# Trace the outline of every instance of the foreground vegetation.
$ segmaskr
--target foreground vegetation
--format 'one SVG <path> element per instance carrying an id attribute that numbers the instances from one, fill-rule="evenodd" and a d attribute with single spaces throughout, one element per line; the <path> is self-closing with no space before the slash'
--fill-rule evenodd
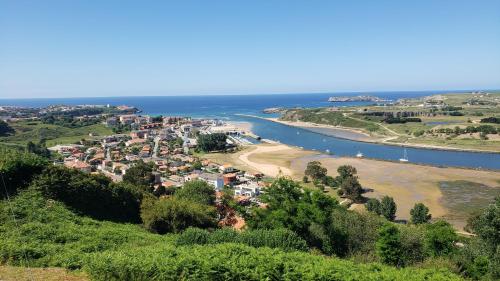
<path id="1" fill-rule="evenodd" d="M 0 157 L 0 173 L 10 179 L 9 196 L 4 195 L 0 207 L 0 264 L 36 267 L 60 267 L 72 270 L 84 270 L 92 280 L 260 280 L 264 279 L 285 280 L 458 280 L 462 277 L 485 280 L 498 278 L 498 222 L 500 201 L 472 219 L 469 228 L 479 236 L 471 239 L 457 237 L 450 225 L 443 221 L 429 223 L 425 220 L 408 226 L 395 224 L 376 214 L 352 212 L 344 208 L 334 199 L 320 192 L 305 189 L 298 183 L 286 178 L 279 178 L 273 182 L 262 199 L 266 204 L 265 208 L 254 206 L 240 207 L 226 193 L 217 201 L 212 187 L 198 181 L 190 182 L 173 194 L 158 194 L 151 189 L 146 165 L 137 165 L 132 172 L 141 180 L 130 178 L 117 185 L 98 175 L 89 175 L 64 168 L 49 165 L 40 157 L 19 152 L 8 152 L 9 157 Z M 221 227 L 216 220 L 230 216 L 235 210 L 247 220 L 247 230 L 237 232 Z M 464 242 L 464 247 L 457 247 L 456 241 Z"/>

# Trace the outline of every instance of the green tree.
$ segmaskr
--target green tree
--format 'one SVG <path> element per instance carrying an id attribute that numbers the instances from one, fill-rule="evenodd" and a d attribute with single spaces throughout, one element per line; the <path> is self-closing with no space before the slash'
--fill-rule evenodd
<path id="1" fill-rule="evenodd" d="M 413 209 L 410 210 L 411 220 L 412 224 L 421 224 L 429 222 L 431 218 L 431 214 L 429 214 L 429 208 L 427 207 L 422 203 L 418 203 L 414 205 Z"/>
<path id="2" fill-rule="evenodd" d="M 141 160 L 134 165 L 128 169 L 126 173 L 123 177 L 123 182 L 129 183 L 133 185 L 142 187 L 146 191 L 151 192 L 154 182 L 155 178 L 153 173 L 154 165 L 153 163 L 146 163 Z"/>
<path id="3" fill-rule="evenodd" d="M 453 252 L 454 242 L 458 238 L 456 233 L 452 226 L 446 221 L 441 220 L 432 224 L 428 224 L 426 228 L 425 241 L 425 245 L 428 253 L 432 256 L 442 256 L 451 254 Z"/>
<path id="4" fill-rule="evenodd" d="M 46 140 L 42 139 L 36 144 L 29 140 L 26 146 L 26 149 L 28 152 L 36 154 L 43 157 L 48 158 L 50 157 L 50 152 L 46 147 L 45 141 Z"/>
<path id="5" fill-rule="evenodd" d="M 328 224 L 330 221 L 330 214 L 332 210 L 338 207 L 338 202 L 334 199 L 326 195 L 319 191 L 313 191 L 304 189 L 296 182 L 287 178 L 281 177 L 276 179 L 261 197 L 263 202 L 267 203 L 267 208 L 252 208 L 247 220 L 249 228 L 254 229 L 260 228 L 267 229 L 287 228 L 298 234 L 307 242 L 309 246 L 317 248 L 328 254 L 332 253 L 331 242 L 327 234 Z"/>
<path id="6" fill-rule="evenodd" d="M 205 152 L 216 151 L 224 150 L 226 148 L 227 142 L 227 137 L 225 134 L 221 133 L 215 133 L 213 134 L 200 134 L 197 139 L 197 144 L 199 149 Z"/>
<path id="7" fill-rule="evenodd" d="M 402 248 L 401 242 L 400 233 L 398 229 L 395 225 L 391 224 L 386 224 L 380 229 L 379 233 L 379 237 L 376 244 L 377 253 L 383 263 L 396 266 L 402 266 L 401 254 L 402 254 L 401 248 Z"/>
<path id="8" fill-rule="evenodd" d="M 355 176 L 357 173 L 357 171 L 355 167 L 348 165 L 343 165 L 338 167 L 337 171 L 342 182 L 343 178 L 344 179 Z"/>
<path id="9" fill-rule="evenodd" d="M 484 241 L 488 244 L 491 249 L 496 249 L 500 244 L 500 196 L 496 197 L 494 203 L 487 206 L 483 212 L 471 218 L 468 223 L 468 227 L 472 232 L 476 234 Z"/>
<path id="10" fill-rule="evenodd" d="M 20 189 L 25 189 L 36 176 L 39 175 L 48 164 L 46 160 L 34 154 L 22 152 L 10 149 L 0 149 L 0 187 L 5 184 L 5 188 L 0 188 L 0 198 L 4 198 L 14 196 Z"/>
<path id="11" fill-rule="evenodd" d="M 141 205 L 141 217 L 145 227 L 150 231 L 161 234 L 170 233 L 177 233 L 183 231 L 189 227 L 208 228 L 216 227 L 216 211 L 214 207 L 201 204 L 188 200 L 173 197 L 171 198 L 164 198 L 158 199 L 146 198 Z"/>
<path id="12" fill-rule="evenodd" d="M 176 191 L 175 196 L 180 199 L 189 200 L 201 204 L 210 205 L 214 205 L 215 201 L 215 190 L 213 186 L 202 180 L 192 180 L 185 183 L 182 188 Z"/>
<path id="13" fill-rule="evenodd" d="M 128 222 L 139 222 L 139 212 L 140 202 L 143 197 L 143 193 L 134 186 L 127 183 L 112 183 L 108 178 L 103 175 L 89 175 L 74 169 L 69 169 L 62 166 L 49 166 L 44 171 L 32 184 L 30 188 L 40 191 L 47 198 L 60 201 L 79 213 L 93 217 L 93 218 Z"/>
<path id="14" fill-rule="evenodd" d="M 366 204 L 366 208 L 368 211 L 376 214 L 379 215 L 381 214 L 381 203 L 378 199 L 374 198 L 369 198 Z"/>
<path id="15" fill-rule="evenodd" d="M 323 167 L 319 161 L 313 161 L 308 163 L 305 171 L 305 175 L 308 176 L 314 180 L 321 180 L 325 177 L 327 173 L 327 169 Z"/>
<path id="16" fill-rule="evenodd" d="M 397 206 L 393 198 L 388 196 L 384 196 L 381 201 L 380 212 L 382 216 L 384 216 L 387 220 L 392 221 L 395 219 L 396 215 Z"/>
<path id="17" fill-rule="evenodd" d="M 356 177 L 352 176 L 350 176 L 345 179 L 341 182 L 340 189 L 343 190 L 343 195 L 352 200 L 355 202 L 359 202 L 361 199 L 362 189 L 361 185 Z"/>
<path id="18" fill-rule="evenodd" d="M 2 136 L 6 136 L 11 134 L 15 132 L 13 128 L 6 122 L 2 120 L 0 120 L 0 137 Z"/>
<path id="19" fill-rule="evenodd" d="M 500 197 L 497 197 L 494 203 L 489 205 L 481 212 L 471 217 L 468 222 L 466 229 L 477 235 L 477 237 L 471 239 L 470 243 L 466 244 L 465 248 L 461 250 L 459 264 L 464 270 L 465 275 L 475 279 L 479 279 L 487 277 L 493 280 L 500 280 Z"/>

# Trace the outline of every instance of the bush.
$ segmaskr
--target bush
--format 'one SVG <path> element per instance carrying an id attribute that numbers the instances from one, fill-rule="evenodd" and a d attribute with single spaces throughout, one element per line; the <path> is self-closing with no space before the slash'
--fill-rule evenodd
<path id="1" fill-rule="evenodd" d="M 242 232 L 239 236 L 237 242 L 251 246 L 256 247 L 262 247 L 279 248 L 285 250 L 294 250 L 307 251 L 308 249 L 306 241 L 304 240 L 292 231 L 286 229 L 282 229 L 268 230 L 260 229 L 258 230 L 253 230 Z"/>
<path id="2" fill-rule="evenodd" d="M 233 243 L 237 240 L 239 236 L 239 232 L 237 232 L 231 228 L 224 228 L 218 229 L 211 233 L 210 234 L 208 238 L 208 243 L 211 244 L 229 243 Z"/>
<path id="3" fill-rule="evenodd" d="M 32 184 L 30 188 L 40 191 L 45 197 L 60 201 L 80 213 L 98 219 L 102 219 L 127 222 L 140 222 L 139 212 L 140 202 L 144 194 L 133 186 L 125 183 L 116 184 L 111 182 L 108 178 L 103 175 L 89 175 L 74 169 L 70 169 L 60 166 L 49 166 Z"/>
<path id="4" fill-rule="evenodd" d="M 19 191 L 26 188 L 36 176 L 40 174 L 47 165 L 48 163 L 45 159 L 33 154 L 16 151 L 16 150 L 0 148 L 0 184 L 2 187 L 0 190 L 0 199 L 14 196 Z M 4 183 L 7 190 L 7 195 L 3 186 L 3 185 Z"/>
<path id="5" fill-rule="evenodd" d="M 401 257 L 402 265 L 407 266 L 422 263 L 427 256 L 425 252 L 424 243 L 424 237 L 425 233 L 423 229 L 419 227 L 411 226 L 399 226 L 400 233 L 401 251 Z"/>
<path id="6" fill-rule="evenodd" d="M 215 201 L 215 190 L 213 186 L 202 180 L 192 180 L 185 183 L 182 188 L 175 192 L 175 196 L 180 199 L 189 200 L 201 204 L 210 205 L 214 205 Z"/>
<path id="7" fill-rule="evenodd" d="M 383 263 L 396 266 L 401 266 L 402 264 L 401 253 L 402 255 L 402 247 L 400 239 L 400 233 L 398 229 L 395 225 L 391 224 L 387 224 L 383 226 L 379 232 L 379 238 L 376 244 L 377 250 L 378 255 Z"/>
<path id="8" fill-rule="evenodd" d="M 197 139 L 198 148 L 205 152 L 216 151 L 224 150 L 226 147 L 227 143 L 226 139 L 228 139 L 226 135 L 222 133 L 212 133 L 214 134 L 199 135 Z"/>
<path id="9" fill-rule="evenodd" d="M 306 241 L 290 230 L 284 229 L 267 230 L 263 229 L 255 230 L 249 230 L 239 233 L 230 229 L 222 229 L 211 232 L 205 230 L 193 228 L 189 228 L 179 235 L 176 241 L 177 245 L 213 244 L 230 243 L 239 243 L 254 247 L 260 247 L 279 248 L 286 251 L 296 250 L 303 251 L 307 251 L 308 249 Z"/>
<path id="10" fill-rule="evenodd" d="M 184 231 L 177 237 L 176 244 L 179 245 L 202 245 L 207 243 L 210 234 L 207 230 L 196 228 L 192 228 L 190 227 Z"/>
<path id="11" fill-rule="evenodd" d="M 366 207 L 367 211 L 374 213 L 378 215 L 382 214 L 381 213 L 381 204 L 379 200 L 375 198 L 371 198 L 367 200 Z"/>
<path id="12" fill-rule="evenodd" d="M 0 137 L 5 136 L 7 136 L 14 133 L 15 131 L 8 123 L 2 120 L 0 120 Z"/>
<path id="13" fill-rule="evenodd" d="M 175 233 L 180 232 L 190 227 L 210 228 L 216 226 L 216 211 L 214 207 L 212 207 L 187 200 L 173 197 L 174 198 L 165 198 L 159 199 L 146 198 L 141 205 L 141 217 L 145 227 L 149 230 L 156 233 L 162 234 L 174 232 Z"/>
<path id="14" fill-rule="evenodd" d="M 456 233 L 452 226 L 448 222 L 440 220 L 432 224 L 427 225 L 425 237 L 425 243 L 426 249 L 429 255 L 434 256 L 441 256 L 448 255 L 452 253 L 454 248 L 454 243 L 458 238 Z"/>

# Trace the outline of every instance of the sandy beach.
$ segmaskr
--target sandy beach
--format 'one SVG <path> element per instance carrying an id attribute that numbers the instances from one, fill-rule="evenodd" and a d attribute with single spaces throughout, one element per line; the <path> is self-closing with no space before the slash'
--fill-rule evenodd
<path id="1" fill-rule="evenodd" d="M 366 197 L 380 198 L 385 195 L 393 197 L 398 206 L 397 215 L 399 219 L 409 219 L 409 212 L 415 203 L 422 202 L 428 206 L 434 218 L 447 218 L 458 229 L 462 229 L 465 224 L 468 215 L 446 207 L 453 206 L 446 200 L 452 200 L 452 196 L 446 198 L 440 187 L 440 183 L 444 182 L 461 181 L 484 185 L 492 189 L 500 195 L 500 172 L 455 168 L 444 168 L 412 164 L 406 164 L 384 161 L 343 157 L 333 157 L 282 144 L 260 144 L 248 147 L 234 154 L 224 154 L 219 160 L 230 163 L 242 169 L 260 172 L 268 176 L 275 177 L 280 174 L 291 177 L 297 180 L 301 180 L 307 163 L 316 160 L 320 161 L 328 170 L 329 175 L 336 176 L 336 169 L 341 165 L 351 165 L 357 168 L 360 182 L 364 188 L 373 189 L 365 194 Z M 469 189 L 466 198 L 474 199 L 475 193 Z M 488 203 L 483 198 L 479 205 Z M 478 208 L 477 201 L 474 208 Z"/>

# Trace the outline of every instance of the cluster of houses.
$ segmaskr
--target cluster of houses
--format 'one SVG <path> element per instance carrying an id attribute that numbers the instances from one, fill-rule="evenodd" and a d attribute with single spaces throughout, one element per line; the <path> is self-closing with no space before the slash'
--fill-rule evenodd
<path id="1" fill-rule="evenodd" d="M 168 117 L 154 118 L 134 114 L 109 117 L 105 121 L 107 126 L 115 126 L 119 124 L 133 125 L 135 129 L 125 134 L 117 134 L 101 137 L 95 137 L 81 144 L 57 145 L 48 149 L 58 152 L 62 157 L 61 164 L 88 173 L 100 173 L 109 177 L 114 181 L 121 181 L 127 170 L 139 161 L 154 163 L 155 188 L 180 188 L 185 182 L 196 179 L 202 180 L 212 185 L 217 193 L 227 187 L 232 188 L 238 201 L 243 202 L 258 202 L 258 196 L 265 185 L 262 179 L 263 175 L 241 171 L 228 164 L 201 159 L 193 155 L 193 149 L 197 147 L 197 134 L 224 133 L 230 136 L 237 136 L 239 133 L 237 129 L 219 120 L 195 120 L 185 117 Z M 234 144 L 235 138 L 228 138 L 228 145 Z"/>

